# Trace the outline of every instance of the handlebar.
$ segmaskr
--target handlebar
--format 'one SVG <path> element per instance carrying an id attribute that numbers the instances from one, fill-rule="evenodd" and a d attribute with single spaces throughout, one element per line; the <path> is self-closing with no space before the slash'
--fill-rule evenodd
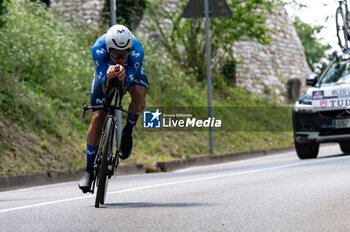
<path id="1" fill-rule="evenodd" d="M 107 110 L 112 109 L 122 111 L 122 112 L 130 114 L 135 117 L 139 117 L 140 114 L 138 113 L 135 114 L 128 111 L 122 108 L 123 107 L 111 106 L 100 105 L 96 106 L 89 106 L 85 104 L 84 106 L 83 119 L 85 116 L 85 112 L 89 110 Z"/>

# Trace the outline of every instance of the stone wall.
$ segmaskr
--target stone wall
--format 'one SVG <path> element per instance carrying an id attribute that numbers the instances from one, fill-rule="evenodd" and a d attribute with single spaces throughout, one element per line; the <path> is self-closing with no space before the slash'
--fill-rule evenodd
<path id="1" fill-rule="evenodd" d="M 279 31 L 272 35 L 272 40 L 270 44 L 265 46 L 253 41 L 242 41 L 234 43 L 236 56 L 242 61 L 237 66 L 237 85 L 245 88 L 255 93 L 265 95 L 278 95 L 288 97 L 288 92 L 287 85 L 292 80 L 299 79 L 303 86 L 306 76 L 312 72 L 307 64 L 306 59 L 302 45 L 298 37 L 292 21 L 288 16 L 286 11 L 283 7 L 279 7 L 273 14 L 269 14 L 267 21 L 270 28 Z"/>
<path id="2" fill-rule="evenodd" d="M 82 20 L 87 23 L 95 22 L 99 22 L 101 20 L 102 16 L 102 11 L 104 6 L 105 0 L 51 0 L 50 3 L 50 7 L 61 11 L 64 12 L 65 17 L 69 18 L 76 17 Z"/>
<path id="3" fill-rule="evenodd" d="M 302 45 L 294 27 L 292 20 L 289 17 L 284 7 L 280 6 L 271 13 L 267 14 L 267 26 L 276 32 L 271 34 L 271 42 L 267 45 L 263 45 L 253 40 L 247 38 L 240 41 L 233 44 L 235 56 L 239 61 L 236 67 L 236 85 L 244 88 L 260 96 L 273 96 L 279 100 L 290 99 L 294 101 L 299 97 L 301 89 L 305 90 L 305 78 L 312 72 L 308 66 Z M 166 9 L 170 11 L 176 7 L 177 0 L 167 0 L 168 3 Z M 146 32 L 142 24 L 138 31 Z M 165 28 L 170 27 L 166 21 L 163 26 Z M 147 18 L 142 23 L 147 25 Z M 153 33 L 151 36 L 155 36 Z"/>

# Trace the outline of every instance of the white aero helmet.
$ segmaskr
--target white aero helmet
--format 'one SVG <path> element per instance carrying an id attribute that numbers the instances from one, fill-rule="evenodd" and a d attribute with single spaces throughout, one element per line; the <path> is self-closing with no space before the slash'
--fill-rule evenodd
<path id="1" fill-rule="evenodd" d="M 106 42 L 107 52 L 109 52 L 109 49 L 112 48 L 119 50 L 125 50 L 131 48 L 133 43 L 133 36 L 129 29 L 127 27 L 118 24 L 113 26 L 107 31 L 106 38 Z"/>

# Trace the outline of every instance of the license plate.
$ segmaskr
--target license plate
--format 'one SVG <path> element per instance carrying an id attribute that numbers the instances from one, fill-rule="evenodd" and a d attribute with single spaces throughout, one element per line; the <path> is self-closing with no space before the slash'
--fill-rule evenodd
<path id="1" fill-rule="evenodd" d="M 340 119 L 338 120 L 333 120 L 333 128 L 350 128 L 350 119 Z"/>

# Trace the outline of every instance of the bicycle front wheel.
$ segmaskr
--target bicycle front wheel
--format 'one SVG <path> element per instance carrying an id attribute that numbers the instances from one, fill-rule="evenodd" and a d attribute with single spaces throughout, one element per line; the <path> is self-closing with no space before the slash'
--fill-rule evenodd
<path id="1" fill-rule="evenodd" d="M 338 7 L 336 13 L 336 27 L 337 33 L 338 43 L 341 48 L 347 49 L 348 47 L 348 28 L 347 23 L 348 23 L 344 15 L 342 8 Z"/>
<path id="2" fill-rule="evenodd" d="M 108 158 L 110 154 L 112 149 L 113 137 L 113 122 L 112 118 L 109 118 L 106 124 L 106 132 L 104 141 L 103 146 L 102 158 L 101 161 L 98 178 L 97 191 L 95 203 L 95 207 L 97 207 L 98 208 L 100 204 L 104 204 L 108 185 Z"/>

